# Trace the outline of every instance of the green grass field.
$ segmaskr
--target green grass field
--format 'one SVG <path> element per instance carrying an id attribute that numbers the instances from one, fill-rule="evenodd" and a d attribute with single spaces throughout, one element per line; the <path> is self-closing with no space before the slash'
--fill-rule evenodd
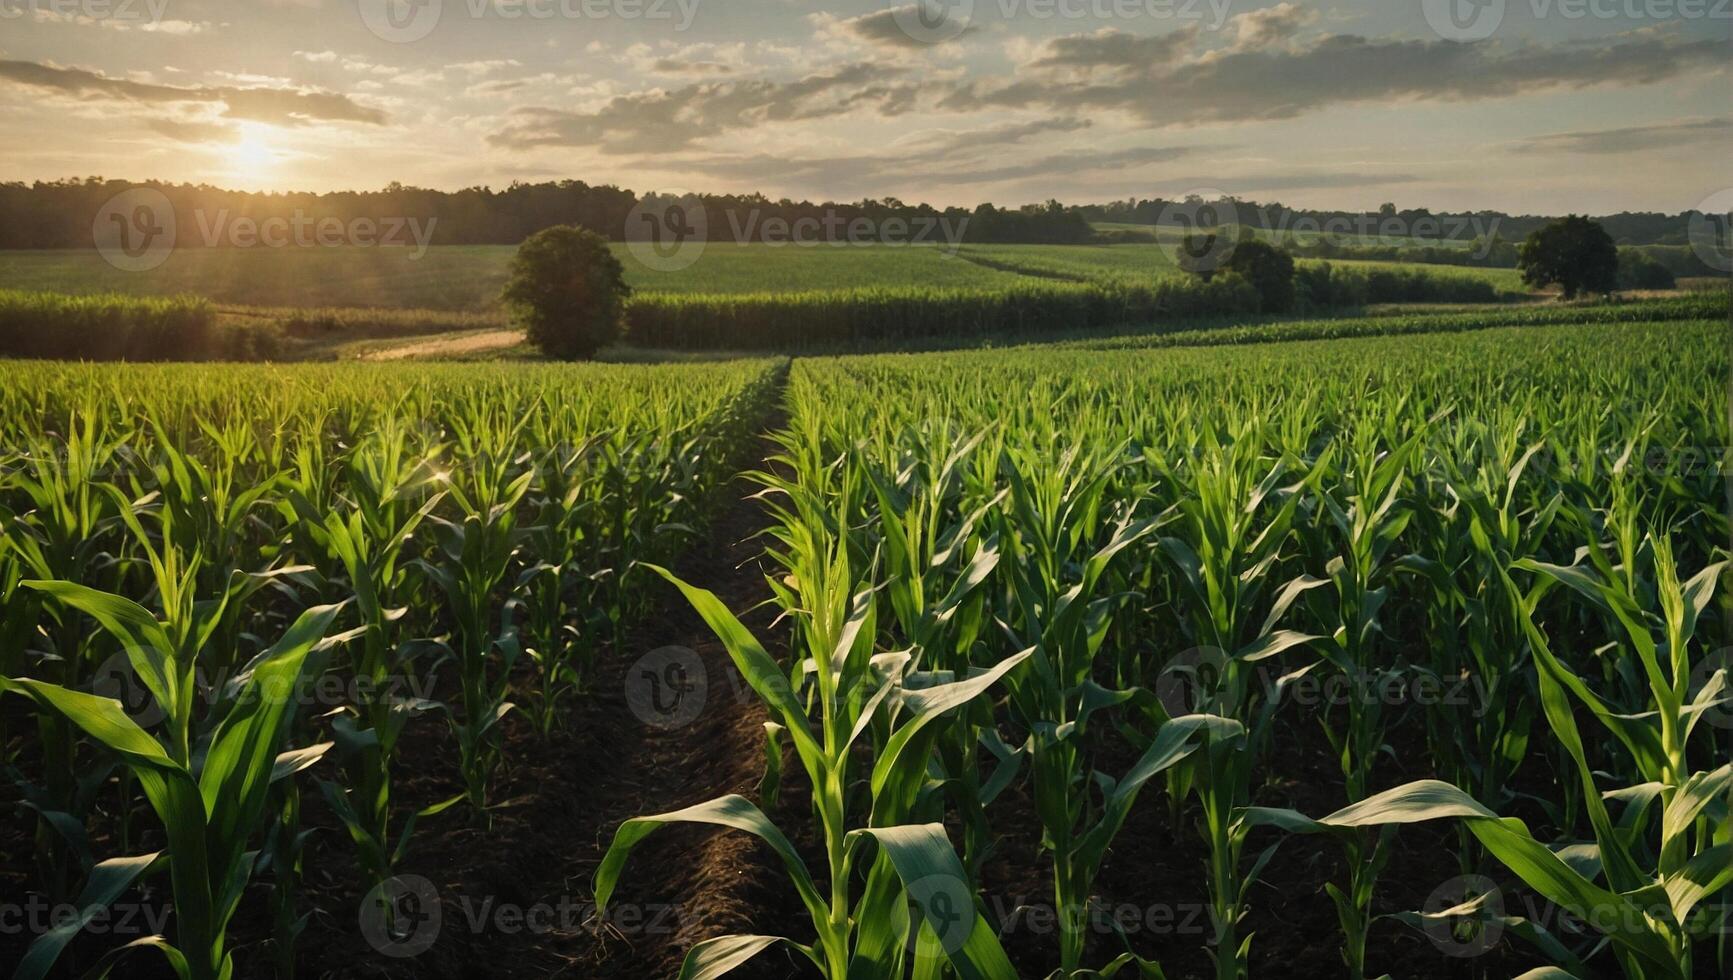
<path id="1" fill-rule="evenodd" d="M 172 256 L 162 267 L 146 272 L 125 272 L 112 267 L 95 251 L 0 251 L 0 283 L 8 288 L 79 294 L 110 293 L 157 295 L 196 293 L 219 303 L 266 307 L 381 307 L 476 312 L 495 308 L 515 246 L 444 246 L 413 259 L 411 250 L 349 247 L 326 249 L 187 249 Z M 855 247 L 710 244 L 695 264 L 679 271 L 657 271 L 636 260 L 624 245 L 615 245 L 630 285 L 638 292 L 736 294 L 882 286 L 995 288 L 1016 283 L 1023 277 L 975 265 L 931 247 Z"/>
<path id="2" fill-rule="evenodd" d="M 176 253 L 161 267 L 144 273 L 114 269 L 95 251 L 0 251 L 0 284 L 7 288 L 79 294 L 112 293 L 143 295 L 198 294 L 221 304 L 267 307 L 364 307 L 479 312 L 494 310 L 515 248 L 508 246 L 442 246 L 415 259 L 411 250 L 349 247 L 328 249 L 190 249 Z M 615 246 L 632 287 L 641 293 L 731 294 L 842 290 L 881 286 L 997 289 L 1042 278 L 1078 281 L 1147 280 L 1174 271 L 1170 255 L 1157 245 L 1077 246 L 1011 245 L 965 247 L 957 256 L 937 247 L 855 247 L 710 244 L 692 266 L 676 271 L 655 271 L 636 259 L 623 244 Z M 1440 274 L 1487 278 L 1502 290 L 1522 289 L 1515 271 L 1423 267 Z M 1339 263 L 1373 268 L 1379 263 Z"/>

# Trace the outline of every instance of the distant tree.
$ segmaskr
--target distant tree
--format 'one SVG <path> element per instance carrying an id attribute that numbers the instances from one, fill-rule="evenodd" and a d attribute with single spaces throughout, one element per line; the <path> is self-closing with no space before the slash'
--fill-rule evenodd
<path id="1" fill-rule="evenodd" d="M 1584 293 L 1608 295 L 1617 288 L 1619 258 L 1616 243 L 1600 224 L 1586 217 L 1573 215 L 1552 222 L 1530 234 L 1518 251 L 1518 267 L 1522 270 L 1524 282 L 1538 288 L 1558 283 L 1566 300 L 1573 299 Z"/>
<path id="2" fill-rule="evenodd" d="M 1395 217 L 1398 213 L 1397 206 L 1393 203 L 1386 202 L 1380 206 L 1379 213 L 1380 217 Z"/>
<path id="3" fill-rule="evenodd" d="M 1221 266 L 1221 256 L 1217 250 L 1217 234 L 1195 235 L 1188 232 L 1183 239 L 1178 257 L 1178 266 L 1180 270 L 1197 276 L 1206 283 L 1210 281 Z"/>
<path id="4" fill-rule="evenodd" d="M 1620 290 L 1669 290 L 1676 287 L 1676 276 L 1665 266 L 1642 250 L 1634 248 L 1619 248 L 1618 253 L 1618 266 L 1617 285 Z"/>
<path id="5" fill-rule="evenodd" d="M 1236 244 L 1226 264 L 1226 268 L 1243 276 L 1256 288 L 1262 300 L 1261 308 L 1264 313 L 1282 313 L 1292 310 L 1296 299 L 1294 259 L 1287 252 L 1269 243 L 1253 239 L 1244 239 Z"/>
<path id="6" fill-rule="evenodd" d="M 510 277 L 501 297 L 527 332 L 528 340 L 548 356 L 566 360 L 586 360 L 621 334 L 626 300 L 632 290 L 625 282 L 623 267 L 602 236 L 574 226 L 559 226 L 536 232 L 521 245 L 510 264 Z"/>

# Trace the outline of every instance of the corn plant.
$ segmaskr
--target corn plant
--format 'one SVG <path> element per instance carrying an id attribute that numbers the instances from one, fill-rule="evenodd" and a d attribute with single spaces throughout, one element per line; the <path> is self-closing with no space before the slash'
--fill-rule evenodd
<path id="1" fill-rule="evenodd" d="M 1384 428 L 1369 426 L 1357 430 L 1348 449 L 1341 454 L 1342 470 L 1316 482 L 1315 501 L 1321 514 L 1316 526 L 1302 530 L 1312 554 L 1329 555 L 1324 572 L 1333 588 L 1308 593 L 1314 619 L 1330 632 L 1308 645 L 1349 681 L 1344 717 L 1339 723 L 1326 712 L 1321 718 L 1325 736 L 1342 768 L 1348 800 L 1354 803 L 1370 795 L 1374 762 L 1387 750 L 1385 708 L 1379 695 L 1384 677 L 1397 675 L 1401 668 L 1387 664 L 1378 641 L 1384 630 L 1381 615 L 1391 594 L 1399 559 L 1392 553 L 1413 515 L 1405 505 L 1406 469 L 1425 435 L 1423 430 L 1391 451 L 1382 450 Z M 1388 856 L 1389 832 L 1347 836 L 1347 880 L 1344 887 L 1326 885 L 1344 931 L 1343 955 L 1351 980 L 1365 976 L 1365 953 L 1373 892 Z"/>
<path id="2" fill-rule="evenodd" d="M 494 593 L 506 582 L 518 555 L 519 531 L 516 509 L 535 479 L 534 469 L 519 469 L 512 451 L 514 433 L 521 424 L 510 425 L 489 413 L 470 420 L 455 420 L 457 453 L 466 463 L 449 477 L 445 488 L 459 509 L 459 521 L 430 516 L 438 532 L 440 561 L 417 560 L 417 565 L 448 601 L 455 628 L 450 646 L 461 677 L 462 717 L 451 716 L 460 747 L 460 765 L 469 802 L 480 814 L 487 806 L 488 785 L 497 762 L 496 725 L 513 707 L 508 699 L 510 671 L 520 649 L 508 616 L 496 622 Z"/>
<path id="3" fill-rule="evenodd" d="M 549 449 L 538 463 L 536 484 L 528 498 L 535 513 L 532 526 L 525 529 L 527 547 L 538 560 L 520 574 L 514 591 L 527 596 L 528 630 L 533 640 L 525 652 L 534 660 L 540 689 L 530 708 L 537 728 L 546 735 L 558 721 L 560 700 L 581 688 L 596 646 L 602 616 L 583 614 L 584 605 L 574 602 L 574 591 L 586 599 L 595 593 L 597 581 L 610 575 L 607 569 L 599 567 L 600 537 L 594 528 L 598 505 L 589 460 L 602 438 L 595 435 L 575 446 Z M 572 623 L 575 605 L 580 622 Z"/>
<path id="4" fill-rule="evenodd" d="M 1082 969 L 1092 884 L 1108 846 L 1140 788 L 1151 777 L 1185 756 L 1146 756 L 1117 784 L 1096 774 L 1088 761 L 1088 702 L 1095 691 L 1093 673 L 1110 615 L 1129 595 L 1112 587 L 1115 561 L 1157 530 L 1158 520 L 1121 516 L 1100 533 L 1104 492 L 1122 464 L 1121 453 L 1091 459 L 1072 447 L 1052 467 L 1039 467 L 1031 456 L 1007 454 L 1000 469 L 1011 486 L 1007 510 L 998 515 L 1015 626 L 1007 623 L 1014 645 L 1033 648 L 1031 671 L 1010 683 L 1012 709 L 1029 733 L 1025 747 L 1034 783 L 1035 805 L 1043 827 L 1043 847 L 1051 853 L 1063 972 L 1071 973 Z M 1100 781 L 1113 787 L 1100 815 L 1094 812 L 1089 790 Z"/>
<path id="5" fill-rule="evenodd" d="M 0 691 L 29 697 L 38 710 L 63 717 L 131 769 L 166 832 L 177 941 L 156 935 L 137 940 L 107 954 L 90 973 L 105 977 L 122 957 L 136 948 L 157 948 L 181 980 L 228 980 L 235 972 L 225 936 L 258 859 L 248 846 L 262 828 L 272 785 L 314 765 L 330 746 L 322 744 L 284 751 L 284 740 L 303 681 L 316 672 L 326 650 L 350 635 L 326 636 L 341 607 L 324 605 L 304 612 L 276 644 L 249 662 L 235 681 L 223 715 L 211 732 L 207 749 L 192 757 L 175 721 L 160 741 L 132 722 L 118 702 L 29 678 L 0 678 Z M 67 583 L 31 583 L 85 611 L 124 644 L 171 720 L 182 716 L 193 694 L 190 685 L 175 683 L 174 661 L 184 639 L 151 613 L 123 598 Z M 83 905 L 80 927 L 158 862 L 155 854 L 105 866 L 85 894 L 108 901 Z M 47 934 L 34 943 L 16 977 L 43 977 L 77 929 Z"/>
<path id="6" fill-rule="evenodd" d="M 1280 653 L 1317 640 L 1315 636 L 1279 627 L 1297 600 L 1328 581 L 1302 573 L 1277 586 L 1275 571 L 1307 487 L 1306 478 L 1282 486 L 1299 461 L 1260 459 L 1254 420 L 1245 420 L 1229 440 L 1210 436 L 1187 470 L 1168 469 L 1166 477 L 1182 490 L 1171 532 L 1159 539 L 1159 549 L 1172 570 L 1173 592 L 1184 599 L 1184 634 L 1201 653 L 1193 663 L 1173 663 L 1168 669 L 1191 671 L 1197 694 L 1193 712 L 1225 719 L 1204 728 L 1205 749 L 1176 771 L 1171 788 L 1176 800 L 1195 792 L 1202 809 L 1202 833 L 1209 847 L 1209 883 L 1215 939 L 1213 953 L 1219 980 L 1236 980 L 1244 974 L 1251 937 L 1238 934 L 1248 891 L 1273 851 L 1265 851 L 1247 872 L 1242 866 L 1242 850 L 1250 828 L 1235 814 L 1250 802 L 1254 766 L 1265 749 L 1284 681 L 1259 683 L 1258 671 Z M 1312 478 L 1327 470 L 1327 455 L 1313 466 Z M 1172 712 L 1162 705 L 1157 721 Z"/>
<path id="7" fill-rule="evenodd" d="M 1539 581 L 1523 600 L 1528 638 L 1539 674 L 1542 705 L 1553 734 L 1576 767 L 1594 837 L 1587 850 L 1539 841 L 1522 821 L 1500 817 L 1458 788 L 1434 779 L 1410 783 L 1315 821 L 1283 810 L 1248 810 L 1247 820 L 1300 833 L 1329 833 L 1349 839 L 1358 828 L 1443 819 L 1461 820 L 1493 857 L 1536 892 L 1597 930 L 1604 942 L 1580 955 L 1564 949 L 1553 937 L 1529 930 L 1558 961 L 1546 976 L 1585 978 L 1593 955 L 1604 950 L 1626 978 L 1691 978 L 1698 943 L 1721 932 L 1723 911 L 1704 906 L 1733 885 L 1733 820 L 1727 803 L 1733 790 L 1733 761 L 1712 769 L 1695 769 L 1691 742 L 1705 713 L 1733 699 L 1727 671 L 1720 669 L 1695 694 L 1691 690 L 1693 637 L 1726 566 L 1717 562 L 1681 583 L 1665 537 L 1648 536 L 1643 550 L 1651 556 L 1658 612 L 1639 607 L 1624 573 L 1609 579 L 1589 565 L 1563 567 L 1524 558 L 1516 567 L 1535 573 Z M 1553 652 L 1549 639 L 1531 617 L 1542 596 L 1561 584 L 1612 616 L 1624 629 L 1620 647 L 1637 661 L 1650 689 L 1651 709 L 1638 716 L 1618 712 Z M 1608 791 L 1599 789 L 1577 721 L 1578 710 L 1593 716 L 1625 751 L 1639 784 Z M 1471 902 L 1451 912 L 1474 918 L 1484 907 Z M 1616 821 L 1607 803 L 1624 807 Z"/>
<path id="8" fill-rule="evenodd" d="M 127 433 L 114 431 L 104 414 L 86 404 L 68 424 L 63 440 L 34 432 L 24 444 L 10 481 L 24 510 L 8 523 L 8 545 L 17 579 L 65 579 L 112 587 L 119 579 L 119 514 L 129 505 L 113 491 L 111 481 L 126 450 Z M 71 828 L 82 827 L 104 773 L 91 772 L 81 781 L 75 730 L 58 716 L 40 715 L 35 719 L 44 775 L 41 786 L 22 786 L 26 799 L 40 816 L 36 843 L 41 870 L 53 897 L 67 899 L 77 873 L 73 866 L 89 864 L 83 837 Z M 38 669 L 45 678 L 74 689 L 86 686 L 96 665 L 88 621 L 75 611 L 43 608 L 33 592 L 15 590 L 8 605 L 10 629 L 24 629 L 46 617 L 41 636 L 17 635 L 10 670 L 22 670 L 27 650 L 39 642 L 47 645 Z"/>
<path id="9" fill-rule="evenodd" d="M 878 509 L 872 527 L 879 533 L 886 598 L 915 666 L 936 670 L 967 670 L 989 614 L 988 586 L 1000 559 L 996 535 L 980 533 L 989 512 L 1004 498 L 1002 493 L 966 513 L 960 513 L 964 467 L 986 434 L 986 430 L 955 442 L 941 436 L 936 445 L 939 455 L 912 454 L 893 472 L 886 472 L 870 459 L 862 463 Z M 984 738 L 993 739 L 991 712 L 982 704 L 963 712 L 941 738 L 938 750 L 965 834 L 964 859 L 972 881 L 977 879 L 979 865 L 990 855 L 993 839 L 984 811 L 995 791 L 981 780 L 978 745 Z"/>
<path id="10" fill-rule="evenodd" d="M 417 819 L 441 812 L 451 801 L 412 813 L 400 831 L 394 831 L 391 815 L 392 763 L 405 725 L 416 714 L 433 709 L 431 702 L 398 694 L 393 686 L 411 662 L 403 655 L 400 625 L 407 611 L 396 606 L 407 588 L 406 554 L 413 554 L 417 530 L 445 499 L 445 492 L 428 492 L 437 448 L 418 455 L 408 450 L 408 437 L 401 423 L 387 420 L 376 435 L 349 455 L 345 482 L 347 500 L 322 511 L 296 489 L 287 498 L 310 551 L 328 554 L 343 577 L 343 587 L 351 591 L 362 634 L 350 671 L 356 682 L 357 703 L 332 719 L 332 732 L 346 785 L 321 780 L 320 790 L 357 845 L 370 888 L 388 880 L 406 850 Z"/>
<path id="11" fill-rule="evenodd" d="M 1016 975 L 988 925 L 974 908 L 966 874 L 940 825 L 904 823 L 916 808 L 941 718 L 981 696 L 1028 657 L 1020 654 L 968 680 L 921 684 L 905 654 L 874 656 L 874 603 L 871 589 L 852 594 L 846 543 L 836 543 L 827 563 L 804 565 L 795 586 L 801 594 L 810 689 L 803 699 L 759 642 L 712 593 L 687 585 L 665 570 L 650 566 L 677 586 L 723 642 L 737 669 L 786 732 L 813 785 L 813 806 L 821 831 L 830 881 L 828 899 L 783 833 L 752 803 L 734 795 L 676 812 L 632 819 L 620 827 L 595 877 L 597 912 L 603 914 L 631 848 L 659 827 L 671 822 L 709 823 L 752 833 L 769 843 L 779 856 L 811 920 L 816 939 L 808 946 L 788 937 L 740 936 L 702 942 L 688 953 L 681 976 L 718 976 L 766 948 L 779 944 L 803 955 L 829 979 L 904 977 L 913 948 L 915 968 L 933 972 L 942 958 L 962 976 L 1008 978 Z M 867 813 L 849 806 L 862 737 L 873 738 Z M 911 922 L 910 903 L 920 908 L 921 921 Z M 854 883 L 864 868 L 865 879 L 857 896 Z"/>

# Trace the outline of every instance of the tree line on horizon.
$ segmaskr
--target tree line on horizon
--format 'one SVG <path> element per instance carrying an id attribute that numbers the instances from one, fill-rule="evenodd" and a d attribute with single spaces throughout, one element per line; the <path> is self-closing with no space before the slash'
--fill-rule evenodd
<path id="1" fill-rule="evenodd" d="M 623 241 L 640 196 L 629 189 L 580 181 L 514 182 L 500 191 L 484 186 L 445 192 L 393 183 L 381 190 L 320 193 L 235 191 L 207 185 L 88 178 L 0 183 L 0 249 L 67 249 L 91 247 L 93 222 L 113 196 L 135 187 L 153 188 L 171 201 L 180 222 L 213 221 L 218 214 L 260 220 L 301 216 L 344 219 L 410 217 L 434 221 L 434 245 L 516 245 L 542 229 L 565 225 L 588 229 L 613 241 Z M 943 221 L 970 243 L 1075 244 L 1140 240 L 1137 231 L 1099 232 L 1094 223 L 1154 225 L 1163 214 L 1184 213 L 1199 202 L 1136 198 L 1104 204 L 1066 205 L 1057 201 L 1002 208 L 986 202 L 972 209 L 906 203 L 893 197 L 846 203 L 772 199 L 764 195 L 702 195 L 709 241 L 787 240 L 790 227 L 807 240 L 846 238 L 850 224 L 864 218 L 880 229 L 893 220 L 912 223 Z M 1455 224 L 1470 241 L 1477 230 L 1495 226 L 1503 240 L 1519 240 L 1553 219 L 1543 216 L 1514 216 L 1491 211 L 1467 213 L 1385 207 L 1375 212 L 1305 210 L 1228 198 L 1241 225 L 1277 232 L 1331 222 L 1376 229 L 1380 220 L 1395 219 L 1408 227 L 1441 225 L 1439 241 L 1448 241 Z M 1684 245 L 1693 214 L 1625 213 L 1597 218 L 1621 245 Z M 178 244 L 195 247 L 202 242 L 194 227 L 186 226 Z"/>

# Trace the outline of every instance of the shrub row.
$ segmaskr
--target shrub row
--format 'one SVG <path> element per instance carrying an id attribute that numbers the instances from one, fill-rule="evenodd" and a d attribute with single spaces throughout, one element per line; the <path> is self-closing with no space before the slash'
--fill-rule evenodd
<path id="1" fill-rule="evenodd" d="M 280 355 L 282 338 L 272 325 L 222 324 L 215 308 L 205 299 L 191 296 L 139 297 L 116 295 L 77 296 L 0 289 L 0 357 L 104 361 L 264 360 Z"/>
<path id="2" fill-rule="evenodd" d="M 1420 268 L 1353 268 L 1321 262 L 1300 264 L 1294 273 L 1299 307 L 1303 310 L 1321 310 L 1359 307 L 1371 304 L 1404 303 L 1493 303 L 1505 298 L 1491 282 L 1477 276 Z"/>
<path id="3" fill-rule="evenodd" d="M 839 291 L 721 295 L 642 294 L 634 297 L 627 311 L 627 342 L 640 347 L 687 349 L 788 350 L 843 347 L 942 337 L 963 340 L 1016 336 L 1039 332 L 1075 330 L 1224 313 L 1249 314 L 1258 311 L 1259 296 L 1241 277 L 1228 275 L 1206 283 L 1173 276 L 1142 285 L 1045 281 L 995 290 L 879 287 Z"/>

